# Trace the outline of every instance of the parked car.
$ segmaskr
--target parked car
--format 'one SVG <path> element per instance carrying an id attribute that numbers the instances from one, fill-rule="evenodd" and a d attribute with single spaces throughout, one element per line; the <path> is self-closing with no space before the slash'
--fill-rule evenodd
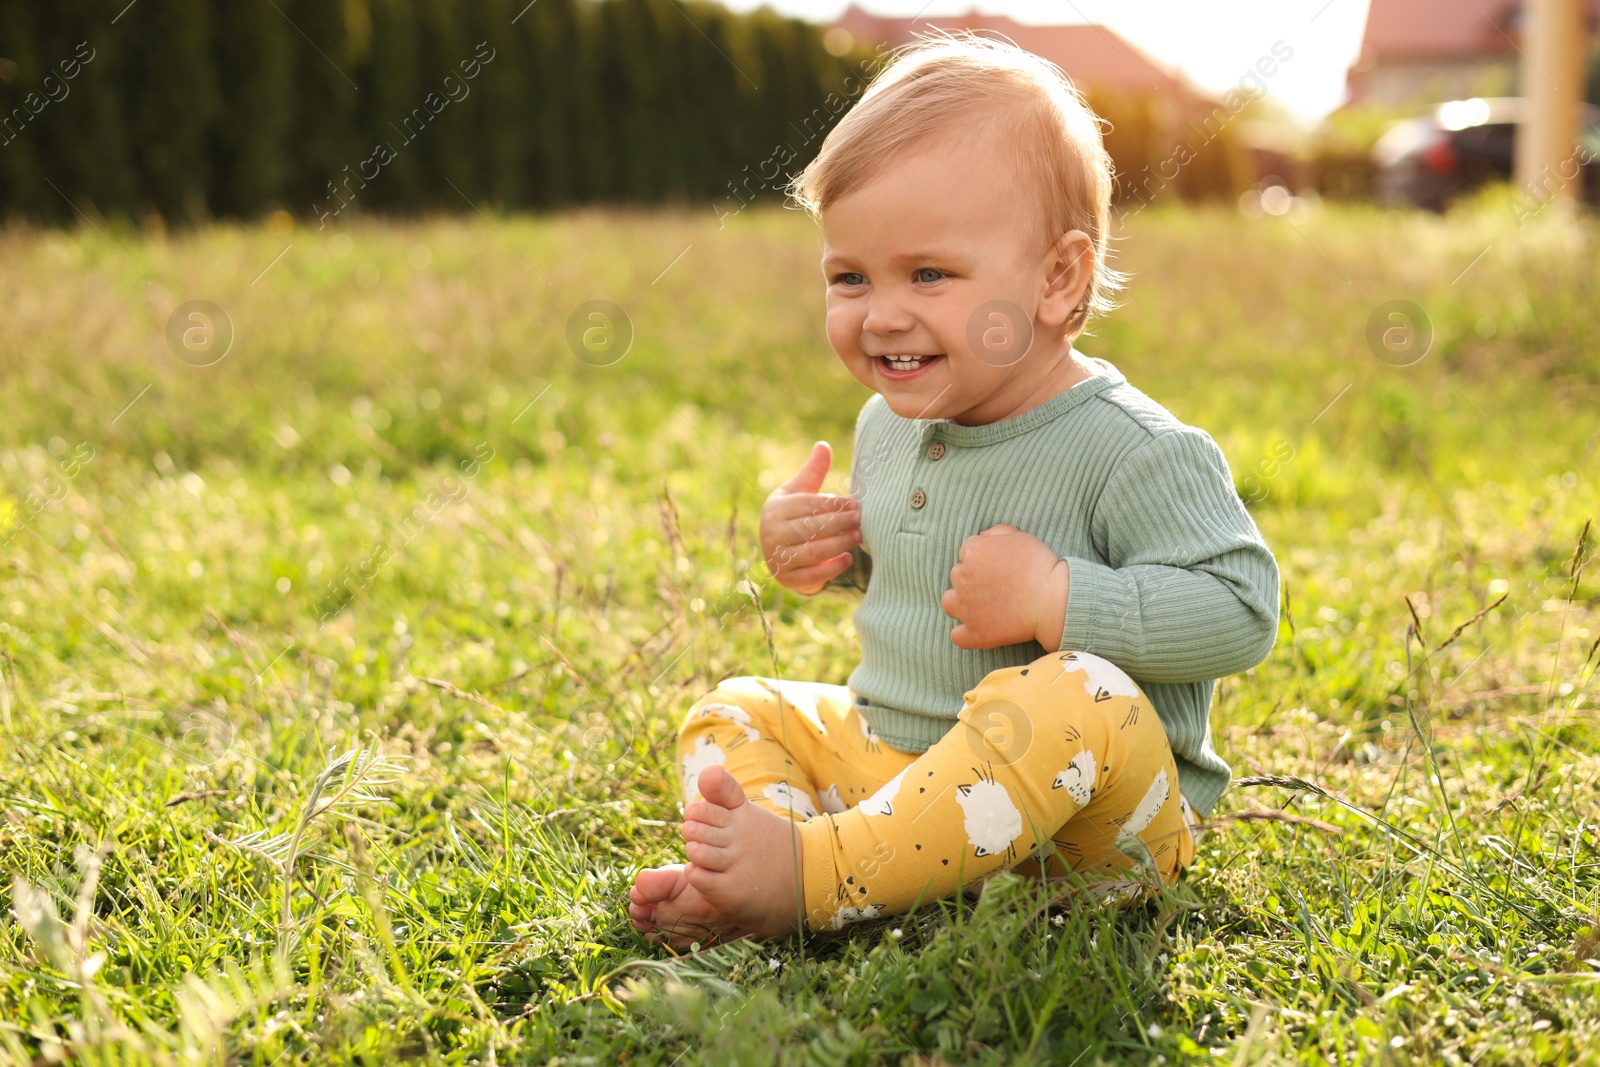
<path id="1" fill-rule="evenodd" d="M 1410 204 L 1441 212 L 1455 199 L 1495 180 L 1510 180 L 1513 174 L 1515 137 L 1527 106 L 1523 98 L 1477 98 L 1441 103 L 1431 114 L 1397 121 L 1375 143 L 1372 154 L 1376 170 L 1372 188 L 1375 199 L 1383 203 Z M 1600 206 L 1600 108 L 1584 104 L 1579 160 L 1583 160 L 1583 196 L 1586 201 Z"/>

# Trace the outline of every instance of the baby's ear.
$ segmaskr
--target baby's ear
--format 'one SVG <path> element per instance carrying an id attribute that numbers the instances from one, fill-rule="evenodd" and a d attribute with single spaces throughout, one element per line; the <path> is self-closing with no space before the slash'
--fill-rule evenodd
<path id="1" fill-rule="evenodd" d="M 1046 275 L 1039 311 L 1040 318 L 1049 326 L 1066 325 L 1083 304 L 1096 266 L 1094 243 L 1082 230 L 1072 230 L 1063 235 L 1052 247 L 1045 259 Z"/>

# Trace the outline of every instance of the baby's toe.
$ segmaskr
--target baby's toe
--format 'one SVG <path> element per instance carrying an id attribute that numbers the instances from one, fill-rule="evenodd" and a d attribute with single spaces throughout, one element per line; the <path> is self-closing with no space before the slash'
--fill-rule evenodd
<path id="1" fill-rule="evenodd" d="M 706 801 L 727 809 L 738 809 L 745 801 L 744 791 L 737 779 L 720 764 L 715 764 L 702 771 L 699 781 L 700 792 Z"/>
<path id="2" fill-rule="evenodd" d="M 725 848 L 733 842 L 733 836 L 730 830 L 698 821 L 691 820 L 683 823 L 680 828 L 680 833 L 686 842 L 695 842 Z"/>
<path id="3" fill-rule="evenodd" d="M 720 827 L 731 825 L 732 811 L 728 808 L 701 799 L 688 804 L 685 809 L 685 819 Z"/>
<path id="4" fill-rule="evenodd" d="M 693 865 L 712 872 L 726 872 L 733 864 L 732 856 L 726 848 L 693 840 L 686 840 L 685 853 Z"/>
<path id="5" fill-rule="evenodd" d="M 686 883 L 684 866 L 679 864 L 641 870 L 637 875 L 630 894 L 631 899 L 637 904 L 652 905 L 676 897 Z"/>

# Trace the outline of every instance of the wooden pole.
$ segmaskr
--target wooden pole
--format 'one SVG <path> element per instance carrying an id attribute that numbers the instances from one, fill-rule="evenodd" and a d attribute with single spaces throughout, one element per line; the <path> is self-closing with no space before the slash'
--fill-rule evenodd
<path id="1" fill-rule="evenodd" d="M 1519 85 L 1527 109 L 1515 142 L 1515 176 L 1518 186 L 1541 202 L 1576 199 L 1581 191 L 1582 171 L 1574 151 L 1579 140 L 1586 28 L 1581 0 L 1524 0 Z"/>

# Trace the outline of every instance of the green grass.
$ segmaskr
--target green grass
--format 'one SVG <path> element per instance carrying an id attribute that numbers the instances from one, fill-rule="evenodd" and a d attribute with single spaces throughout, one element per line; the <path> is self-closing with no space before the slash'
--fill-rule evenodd
<path id="1" fill-rule="evenodd" d="M 814 228 L 796 213 L 624 214 L 356 225 L 337 233 L 220 227 L 165 241 L 121 231 L 0 234 L 0 484 L 16 527 L 0 572 L 0 903 L 0 1056 L 22 1062 L 675 1062 L 1595 1062 L 1600 1041 L 1600 772 L 1592 688 L 1600 626 L 1593 572 L 1574 580 L 1575 545 L 1599 498 L 1600 317 L 1596 228 L 1543 217 L 1519 232 L 1492 203 L 1446 219 L 1348 209 L 1247 222 L 1225 212 L 1147 210 L 1118 243 L 1136 277 L 1123 307 L 1081 344 L 1220 442 L 1284 573 L 1285 624 L 1267 662 L 1220 685 L 1213 722 L 1236 775 L 1275 782 L 1233 788 L 1184 882 L 1135 909 L 1055 907 L 1040 886 L 1000 878 L 981 895 L 799 944 L 736 944 L 680 960 L 635 938 L 623 908 L 634 869 L 676 856 L 673 728 L 687 704 L 733 673 L 844 682 L 854 662 L 850 597 L 796 598 L 765 579 L 753 536 L 761 499 L 824 437 L 844 462 L 863 393 L 826 348 Z M 166 350 L 166 316 L 196 297 L 226 308 L 238 336 L 220 364 L 194 368 Z M 568 314 L 597 297 L 627 308 L 637 339 L 613 367 L 582 364 L 565 347 Z M 1426 308 L 1435 338 L 1420 363 L 1391 367 L 1366 347 L 1368 315 L 1392 298 Z"/>

